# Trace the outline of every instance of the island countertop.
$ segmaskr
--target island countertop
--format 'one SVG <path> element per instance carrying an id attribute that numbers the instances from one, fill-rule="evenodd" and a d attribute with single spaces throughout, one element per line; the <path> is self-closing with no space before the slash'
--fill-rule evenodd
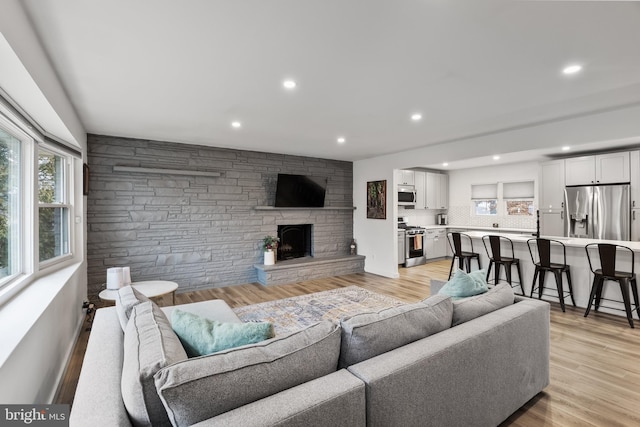
<path id="1" fill-rule="evenodd" d="M 621 253 L 616 264 L 616 269 L 622 271 L 631 271 L 633 266 L 640 273 L 640 255 L 640 242 L 572 238 L 552 236 L 540 236 L 562 242 L 566 248 L 566 262 L 570 267 L 575 301 L 577 306 L 583 308 L 587 308 L 593 277 L 585 249 L 586 245 L 593 243 L 610 243 L 628 247 L 635 253 L 635 259 L 632 267 L 630 252 Z M 523 286 L 525 295 L 530 296 L 533 285 L 533 278 L 535 269 L 527 243 L 533 236 L 520 235 L 496 232 L 490 233 L 482 231 L 469 231 L 464 233 L 470 236 L 473 242 L 473 251 L 479 253 L 482 267 L 486 270 L 489 264 L 489 259 L 482 241 L 482 237 L 489 234 L 501 235 L 510 239 L 513 243 L 515 258 L 520 259 Z M 603 289 L 602 299 L 610 299 L 605 306 L 600 306 L 600 311 L 618 315 L 625 316 L 620 287 L 617 283 L 607 282 Z M 552 301 L 558 301 L 554 275 L 548 274 L 545 281 L 545 291 L 542 299 Z M 558 248 L 552 248 L 552 262 L 562 262 L 562 251 Z M 510 256 L 508 244 L 502 246 L 503 256 Z M 599 261 L 596 256 L 591 258 L 595 268 L 599 268 Z M 517 281 L 517 274 L 514 266 L 512 274 L 513 280 Z M 500 282 L 506 280 L 503 268 Z M 566 297 L 565 304 L 571 305 L 570 298 Z M 493 280 L 493 269 L 489 281 Z M 519 292 L 519 286 L 513 290 Z M 563 274 L 566 289 L 566 279 Z M 476 268 L 474 262 L 471 267 Z"/>
<path id="2" fill-rule="evenodd" d="M 543 235 L 539 237 L 559 241 L 568 247 L 575 247 L 584 248 L 586 245 L 594 243 L 608 243 L 627 247 L 636 252 L 640 252 L 640 242 L 628 241 L 606 240 L 580 238 L 552 236 L 545 236 Z M 498 230 L 497 232 L 470 231 L 463 233 L 475 238 L 481 238 L 486 235 L 492 234 L 493 235 L 500 235 L 508 238 L 515 242 L 521 242 L 525 243 L 530 239 L 536 236 L 517 235 L 517 234 L 502 233 Z"/>

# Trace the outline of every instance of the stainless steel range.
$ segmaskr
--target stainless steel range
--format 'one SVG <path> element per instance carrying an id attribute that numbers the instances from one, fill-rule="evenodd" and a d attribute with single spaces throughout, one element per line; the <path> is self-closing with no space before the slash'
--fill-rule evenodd
<path id="1" fill-rule="evenodd" d="M 407 225 L 404 217 L 398 217 L 398 243 L 399 247 L 398 252 L 398 264 L 404 264 L 405 267 L 410 267 L 425 264 L 426 260 L 424 248 L 424 241 L 425 229 L 421 227 Z M 404 235 L 404 262 L 402 259 L 400 249 L 401 235 Z"/>

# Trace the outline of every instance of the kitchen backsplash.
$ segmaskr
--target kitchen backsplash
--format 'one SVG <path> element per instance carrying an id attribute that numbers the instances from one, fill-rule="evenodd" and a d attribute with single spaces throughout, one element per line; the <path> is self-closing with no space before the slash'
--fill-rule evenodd
<path id="1" fill-rule="evenodd" d="M 489 216 L 479 216 L 471 215 L 471 208 L 468 206 L 450 206 L 448 210 L 427 210 L 405 209 L 399 206 L 398 216 L 405 217 L 408 224 L 413 225 L 427 226 L 436 224 L 436 216 L 440 213 L 448 213 L 448 224 L 455 226 L 469 226 L 492 227 L 493 223 L 498 223 L 500 227 L 507 228 L 536 229 L 536 216 L 509 216 L 505 215 Z"/>
<path id="2" fill-rule="evenodd" d="M 487 227 L 491 227 L 494 223 L 498 223 L 499 227 L 508 228 L 513 228 L 536 229 L 536 216 L 498 215 L 493 216 L 485 215 L 479 216 L 475 215 L 471 215 L 471 208 L 468 206 L 450 206 L 448 210 L 449 225 L 467 225 Z"/>

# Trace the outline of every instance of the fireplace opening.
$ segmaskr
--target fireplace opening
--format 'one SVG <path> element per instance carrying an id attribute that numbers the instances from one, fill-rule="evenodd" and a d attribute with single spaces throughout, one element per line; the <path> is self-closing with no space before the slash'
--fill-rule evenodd
<path id="1" fill-rule="evenodd" d="M 295 225 L 278 225 L 278 236 L 280 240 L 277 253 L 277 260 L 284 260 L 312 256 L 312 224 L 297 224 Z"/>

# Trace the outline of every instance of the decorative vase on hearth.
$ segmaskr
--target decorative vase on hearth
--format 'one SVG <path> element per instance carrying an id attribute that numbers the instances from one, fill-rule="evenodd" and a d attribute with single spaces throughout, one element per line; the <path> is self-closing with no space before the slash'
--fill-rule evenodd
<path id="1" fill-rule="evenodd" d="M 275 251 L 271 249 L 264 251 L 264 265 L 274 265 L 275 263 Z"/>

